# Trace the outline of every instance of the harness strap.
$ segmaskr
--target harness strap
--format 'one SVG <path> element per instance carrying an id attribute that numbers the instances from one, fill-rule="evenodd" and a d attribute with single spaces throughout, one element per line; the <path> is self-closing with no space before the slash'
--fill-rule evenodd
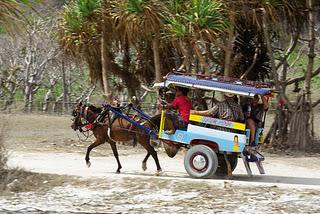
<path id="1" fill-rule="evenodd" d="M 84 118 L 87 118 L 88 114 L 88 107 L 89 109 L 88 105 L 86 108 L 85 106 L 84 113 Z"/>

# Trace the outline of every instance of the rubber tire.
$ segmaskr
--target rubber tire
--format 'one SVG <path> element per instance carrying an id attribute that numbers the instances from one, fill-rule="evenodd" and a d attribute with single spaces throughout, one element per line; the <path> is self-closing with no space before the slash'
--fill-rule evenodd
<path id="1" fill-rule="evenodd" d="M 217 155 L 210 147 L 203 145 L 195 145 L 188 150 L 184 158 L 184 163 L 185 169 L 190 176 L 194 178 L 208 178 L 212 176 L 216 171 L 218 167 L 218 159 Z M 205 156 L 207 160 L 207 166 L 205 170 L 201 172 L 197 171 L 192 165 L 192 161 L 191 159 L 194 155 L 196 153 L 201 153 L 201 155 Z"/>
<path id="2" fill-rule="evenodd" d="M 228 174 L 227 169 L 227 165 L 225 161 L 224 156 L 223 154 L 218 154 L 218 162 L 219 162 L 217 170 L 215 174 L 215 175 L 220 176 L 226 176 Z M 230 163 L 232 172 L 234 171 L 237 165 L 238 161 L 238 157 L 234 155 L 228 155 L 228 159 Z"/>

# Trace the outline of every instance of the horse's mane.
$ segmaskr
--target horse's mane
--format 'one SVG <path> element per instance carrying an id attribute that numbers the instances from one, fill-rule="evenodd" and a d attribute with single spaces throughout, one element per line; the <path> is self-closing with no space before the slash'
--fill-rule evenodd
<path id="1" fill-rule="evenodd" d="M 101 107 L 97 107 L 93 105 L 89 105 L 88 107 L 93 113 L 98 114 L 102 112 L 102 108 Z"/>

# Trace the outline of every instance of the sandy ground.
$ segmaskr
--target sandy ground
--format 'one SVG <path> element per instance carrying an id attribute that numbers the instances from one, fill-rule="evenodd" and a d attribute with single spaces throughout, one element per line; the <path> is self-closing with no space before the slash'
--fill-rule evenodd
<path id="1" fill-rule="evenodd" d="M 10 156 L 8 163 L 10 167 L 22 167 L 27 170 L 39 173 L 49 173 L 61 183 L 46 189 L 35 189 L 31 191 L 0 196 L 0 212 L 41 213 L 45 211 L 51 213 L 59 212 L 68 213 L 74 212 L 131 213 L 272 213 L 320 213 L 320 155 L 305 156 L 299 155 L 285 155 L 265 154 L 266 158 L 264 165 L 267 175 L 258 175 L 256 167 L 252 165 L 254 176 L 249 178 L 240 159 L 232 180 L 220 178 L 210 179 L 191 179 L 185 171 L 183 165 L 184 151 L 180 152 L 175 158 L 171 159 L 160 149 L 159 154 L 160 163 L 164 171 L 160 176 L 155 176 L 155 165 L 151 156 L 148 162 L 148 169 L 144 172 L 141 168 L 141 162 L 145 155 L 145 151 L 139 147 L 119 145 L 120 159 L 123 167 L 121 175 L 114 173 L 117 166 L 109 145 L 103 145 L 92 152 L 92 166 L 87 169 L 84 159 L 85 151 L 91 139 L 87 142 L 81 142 L 75 133 L 69 127 L 71 122 L 69 117 L 40 115 L 9 115 L 9 126 L 8 139 L 6 143 Z"/>

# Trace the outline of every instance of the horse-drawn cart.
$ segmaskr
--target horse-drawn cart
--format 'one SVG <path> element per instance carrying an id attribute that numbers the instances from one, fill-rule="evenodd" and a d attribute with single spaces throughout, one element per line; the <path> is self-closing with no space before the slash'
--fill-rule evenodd
<path id="1" fill-rule="evenodd" d="M 253 175 L 248 162 L 255 162 L 261 174 L 265 174 L 262 164 L 264 158 L 259 151 L 259 145 L 263 140 L 263 135 L 264 123 L 266 114 L 264 112 L 263 120 L 258 126 L 255 134 L 254 145 L 249 145 L 250 130 L 246 126 L 246 121 L 238 122 L 228 121 L 194 114 L 190 114 L 189 123 L 185 130 L 177 129 L 174 134 L 166 134 L 166 112 L 162 109 L 158 138 L 162 141 L 169 156 L 173 157 L 182 146 L 188 148 L 187 152 L 184 159 L 184 166 L 189 175 L 196 178 L 206 178 L 215 175 L 231 175 L 232 171 L 236 168 L 238 157 L 243 159 L 248 174 Z M 156 83 L 153 87 L 174 87 L 176 86 L 208 91 L 230 93 L 244 97 L 251 97 L 257 94 L 262 96 L 270 94 L 271 90 L 269 85 L 265 83 L 257 82 L 221 77 L 213 77 L 192 75 L 178 74 L 168 74 L 163 83 Z"/>
<path id="2" fill-rule="evenodd" d="M 266 115 L 265 112 L 261 122 L 258 125 L 254 136 L 254 141 L 249 144 L 250 132 L 246 125 L 246 121 L 237 122 L 224 120 L 195 114 L 190 114 L 188 123 L 186 129 L 176 129 L 174 134 L 166 134 L 165 130 L 174 123 L 166 115 L 166 110 L 162 110 L 161 114 L 153 117 L 148 116 L 147 114 L 131 105 L 127 106 L 127 110 L 125 111 L 107 104 L 100 112 L 98 116 L 93 116 L 91 122 L 88 116 L 88 112 L 93 114 L 88 107 L 80 106 L 74 112 L 74 121 L 73 125 L 74 130 L 80 129 L 88 123 L 93 124 L 92 129 L 97 139 L 93 144 L 88 147 L 86 158 L 87 164 L 89 163 L 89 152 L 95 147 L 108 140 L 111 145 L 118 163 L 118 167 L 117 172 L 120 172 L 121 167 L 115 145 L 117 135 L 115 131 L 124 132 L 124 138 L 119 138 L 120 141 L 126 139 L 137 138 L 139 143 L 145 147 L 148 152 L 143 162 L 142 168 L 146 170 L 146 162 L 150 154 L 154 158 L 159 172 L 161 169 L 156 152 L 146 140 L 151 138 L 158 139 L 164 143 L 164 147 L 169 157 L 174 157 L 182 146 L 188 149 L 184 159 L 184 165 L 187 172 L 190 176 L 197 178 L 206 178 L 216 175 L 232 175 L 232 171 L 236 168 L 239 156 L 243 160 L 248 174 L 253 175 L 248 162 L 254 162 L 257 166 L 261 174 L 265 174 L 262 164 L 264 158 L 259 151 L 259 145 L 263 140 L 264 123 Z M 272 93 L 271 87 L 265 83 L 249 81 L 223 77 L 213 77 L 190 74 L 171 73 L 164 78 L 164 82 L 156 83 L 153 87 L 169 88 L 177 86 L 188 88 L 194 90 L 206 91 L 214 96 L 215 92 L 229 93 L 243 97 L 252 97 L 256 95 L 266 96 Z M 110 112 L 118 118 L 118 125 L 114 125 L 113 121 L 110 117 Z M 135 116 L 129 116 L 130 110 L 134 110 Z M 81 123 L 81 118 L 84 118 L 87 123 Z M 108 121 L 101 124 L 101 120 Z M 142 119 L 137 121 L 136 116 Z M 163 93 L 163 100 L 165 97 L 165 93 Z M 110 132 L 113 128 L 113 134 Z"/>

